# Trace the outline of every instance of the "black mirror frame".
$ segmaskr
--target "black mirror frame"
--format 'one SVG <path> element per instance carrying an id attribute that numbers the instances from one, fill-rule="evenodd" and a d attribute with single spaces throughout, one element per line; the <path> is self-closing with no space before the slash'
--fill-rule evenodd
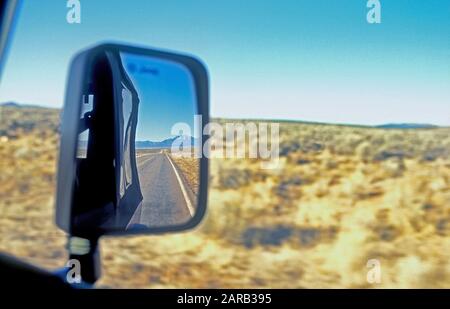
<path id="1" fill-rule="evenodd" d="M 71 61 L 67 81 L 64 108 L 61 119 L 61 129 L 60 148 L 57 177 L 56 204 L 56 211 L 55 215 L 56 225 L 64 231 L 71 234 L 72 210 L 73 193 L 74 189 L 78 135 L 79 116 L 81 112 L 82 95 L 85 91 L 85 86 L 93 61 L 98 54 L 110 51 L 117 53 L 125 52 L 149 56 L 175 62 L 185 66 L 190 72 L 194 81 L 197 98 L 197 111 L 202 117 L 202 154 L 200 159 L 200 182 L 196 213 L 187 223 L 166 227 L 150 227 L 144 230 L 110 231 L 96 231 L 97 235 L 91 235 L 98 237 L 105 235 L 116 235 L 159 234 L 184 231 L 195 227 L 201 222 L 206 212 L 208 188 L 208 158 L 203 155 L 203 144 L 210 137 L 204 134 L 203 129 L 209 122 L 209 81 L 206 67 L 201 61 L 191 56 L 161 50 L 125 45 L 118 43 L 103 43 L 77 53 Z"/>

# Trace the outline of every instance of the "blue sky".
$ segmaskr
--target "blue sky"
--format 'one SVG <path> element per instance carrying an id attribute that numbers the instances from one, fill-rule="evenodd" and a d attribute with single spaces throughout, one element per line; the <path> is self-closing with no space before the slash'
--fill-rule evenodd
<path id="1" fill-rule="evenodd" d="M 376 124 L 394 122 L 414 122 L 450 125 L 450 0 L 381 0 L 382 24 L 368 24 L 366 20 L 366 0 L 312 0 L 308 1 L 292 0 L 277 1 L 251 0 L 244 1 L 172 0 L 157 1 L 145 0 L 124 1 L 112 0 L 81 0 L 81 24 L 67 24 L 66 19 L 66 1 L 43 0 L 37 1 L 25 0 L 0 87 L 0 101 L 10 100 L 62 107 L 67 69 L 71 57 L 76 51 L 99 41 L 116 40 L 195 54 L 208 66 L 211 84 L 211 111 L 213 116 L 240 118 L 267 118 L 303 120 L 339 123 Z"/>
<path id="2" fill-rule="evenodd" d="M 170 137 L 172 126 L 176 123 L 187 123 L 192 129 L 194 126 L 194 114 L 196 113 L 195 98 L 196 96 L 192 77 L 187 69 L 183 66 L 176 63 L 161 60 L 145 56 L 132 55 L 126 53 L 121 55 L 124 67 L 134 85 L 139 97 L 139 105 L 138 120 L 136 134 L 136 141 L 148 140 L 153 141 L 160 141 Z"/>

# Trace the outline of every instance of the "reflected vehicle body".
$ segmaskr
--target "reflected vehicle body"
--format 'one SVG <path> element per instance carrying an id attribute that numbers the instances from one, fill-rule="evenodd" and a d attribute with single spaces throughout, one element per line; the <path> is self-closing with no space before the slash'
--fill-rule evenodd
<path id="1" fill-rule="evenodd" d="M 138 119 L 139 97 L 133 84 L 127 75 L 117 57 L 114 53 L 109 52 L 98 56 L 92 71 L 92 78 L 88 89 L 91 93 L 83 103 L 89 108 L 82 109 L 78 142 L 75 196 L 74 218 L 76 226 L 81 229 L 87 228 L 92 225 L 125 227 L 138 205 L 142 200 L 136 163 L 134 141 Z M 114 93 L 107 89 L 117 89 L 122 93 L 120 104 L 114 104 Z M 108 190 L 97 190 L 104 182 Z M 113 135 L 108 136 L 108 131 L 117 132 L 115 139 Z"/>
<path id="2" fill-rule="evenodd" d="M 122 102 L 117 105 L 117 128 L 118 132 L 117 155 L 116 175 L 120 180 L 116 182 L 117 190 L 117 208 L 114 222 L 108 222 L 116 226 L 122 226 L 127 225 L 132 215 L 143 199 L 138 176 L 136 158 L 135 139 L 138 120 L 139 104 L 140 103 L 139 96 L 133 83 L 124 69 L 121 61 L 119 55 L 114 55 L 113 61 L 115 69 L 120 77 L 114 81 L 116 85 L 113 86 L 121 92 Z"/>

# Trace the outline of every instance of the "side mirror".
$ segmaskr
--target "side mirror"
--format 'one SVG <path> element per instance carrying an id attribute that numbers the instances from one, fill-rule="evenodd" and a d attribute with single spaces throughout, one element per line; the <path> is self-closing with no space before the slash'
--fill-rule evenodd
<path id="1" fill-rule="evenodd" d="M 203 217 L 206 209 L 208 174 L 208 159 L 202 155 L 203 145 L 207 138 L 202 129 L 209 120 L 207 71 L 201 62 L 189 56 L 117 44 L 103 44 L 78 53 L 72 61 L 68 78 L 62 123 L 56 206 L 56 224 L 70 235 L 89 238 L 110 234 L 163 233 L 188 229 L 197 225 Z"/>

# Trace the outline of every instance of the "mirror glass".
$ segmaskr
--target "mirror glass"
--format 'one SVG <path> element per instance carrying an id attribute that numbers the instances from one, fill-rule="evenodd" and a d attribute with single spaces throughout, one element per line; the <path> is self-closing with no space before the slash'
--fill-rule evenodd
<path id="1" fill-rule="evenodd" d="M 74 208 L 75 214 L 73 224 L 80 229 L 98 226 L 104 231 L 124 231 L 181 225 L 187 222 L 195 215 L 199 185 L 199 161 L 197 157 L 200 133 L 196 124 L 197 100 L 194 81 L 190 71 L 181 64 L 171 61 L 140 54 L 119 52 L 106 54 L 103 60 L 98 60 L 95 65 L 90 92 L 83 96 L 77 154 L 78 186 Z M 115 132 L 114 141 L 110 140 L 111 130 Z M 110 88 L 114 89 L 114 94 L 104 90 Z M 110 103 L 113 96 L 114 105 Z"/>

